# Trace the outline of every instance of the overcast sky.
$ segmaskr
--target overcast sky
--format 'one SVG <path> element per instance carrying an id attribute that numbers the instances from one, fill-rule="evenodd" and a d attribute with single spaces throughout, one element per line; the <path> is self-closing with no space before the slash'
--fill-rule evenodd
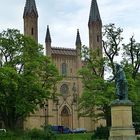
<path id="1" fill-rule="evenodd" d="M 38 8 L 39 20 L 39 42 L 44 45 L 44 40 L 46 32 L 46 28 L 48 24 L 49 25 L 52 39 L 52 45 L 58 47 L 63 47 L 74 48 L 75 46 L 75 41 L 77 29 L 77 27 L 80 31 L 81 36 L 82 44 L 88 46 L 88 27 L 87 25 L 88 21 L 91 2 L 91 0 L 36 0 L 37 10 Z M 98 0 L 98 4 L 103 24 L 114 23 L 118 26 L 123 28 L 124 30 L 123 36 L 125 37 L 125 42 L 128 42 L 130 36 L 134 34 L 137 41 L 138 42 L 140 42 L 140 0 Z M 19 29 L 23 34 L 23 11 L 25 4 L 25 0 L 0 0 L 1 4 L 0 5 L 0 31 L 4 30 L 8 28 L 14 28 Z"/>

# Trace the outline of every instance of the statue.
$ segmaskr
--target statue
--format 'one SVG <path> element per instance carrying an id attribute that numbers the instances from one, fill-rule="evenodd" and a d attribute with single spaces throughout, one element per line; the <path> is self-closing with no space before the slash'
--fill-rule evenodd
<path id="1" fill-rule="evenodd" d="M 115 73 L 114 77 L 111 81 L 115 79 L 116 87 L 116 95 L 117 95 L 119 100 L 128 100 L 128 86 L 124 71 L 123 71 L 122 67 L 118 64 L 116 64 L 115 69 Z"/>

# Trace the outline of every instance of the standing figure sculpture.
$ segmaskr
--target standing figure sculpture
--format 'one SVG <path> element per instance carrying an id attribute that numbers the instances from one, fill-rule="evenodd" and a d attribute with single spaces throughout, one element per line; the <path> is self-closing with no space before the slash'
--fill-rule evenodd
<path id="1" fill-rule="evenodd" d="M 119 64 L 116 64 L 115 69 L 115 75 L 113 79 L 115 79 L 116 87 L 116 95 L 117 95 L 119 100 L 128 100 L 128 84 L 126 79 L 125 74 L 122 68 Z"/>

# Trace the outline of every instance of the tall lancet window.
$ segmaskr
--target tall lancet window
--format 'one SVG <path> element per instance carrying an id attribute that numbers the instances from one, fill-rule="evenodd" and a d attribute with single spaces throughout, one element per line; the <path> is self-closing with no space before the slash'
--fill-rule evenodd
<path id="1" fill-rule="evenodd" d="M 66 63 L 62 63 L 62 69 L 61 67 L 62 71 L 62 75 L 65 76 L 67 75 L 67 64 Z"/>
<path id="2" fill-rule="evenodd" d="M 101 41 L 100 40 L 100 36 L 98 34 L 97 36 L 97 42 Z"/>
<path id="3" fill-rule="evenodd" d="M 32 27 L 31 31 L 31 35 L 34 35 L 34 29 Z"/>

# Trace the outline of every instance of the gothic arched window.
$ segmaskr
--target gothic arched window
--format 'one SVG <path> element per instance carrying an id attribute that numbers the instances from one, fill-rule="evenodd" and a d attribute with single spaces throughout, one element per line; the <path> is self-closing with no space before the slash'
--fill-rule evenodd
<path id="1" fill-rule="evenodd" d="M 66 63 L 62 63 L 62 75 L 65 76 L 67 75 L 67 67 Z"/>
<path id="2" fill-rule="evenodd" d="M 68 85 L 67 84 L 63 84 L 60 89 L 61 94 L 63 95 L 67 95 L 68 93 Z"/>

